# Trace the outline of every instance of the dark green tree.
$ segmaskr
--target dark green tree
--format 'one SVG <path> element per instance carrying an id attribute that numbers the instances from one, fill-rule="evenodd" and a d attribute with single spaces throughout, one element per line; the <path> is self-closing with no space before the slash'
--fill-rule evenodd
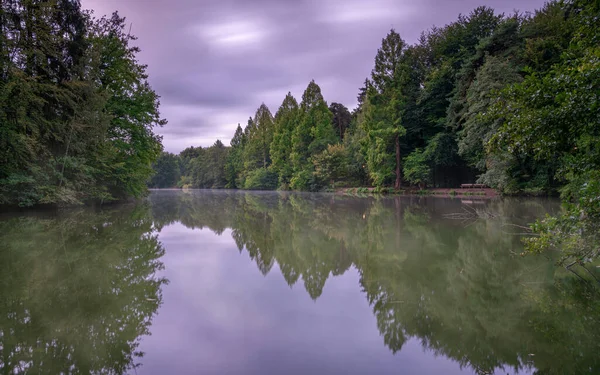
<path id="1" fill-rule="evenodd" d="M 149 187 L 156 188 L 170 188 L 175 187 L 180 177 L 180 161 L 178 156 L 167 152 L 163 152 L 153 165 L 153 168 L 155 173 L 148 183 Z"/>
<path id="2" fill-rule="evenodd" d="M 350 125 L 351 121 L 351 115 L 347 107 L 342 104 L 333 102 L 329 107 L 329 109 L 333 115 L 333 126 L 340 141 L 344 139 L 345 134 Z"/>
<path id="3" fill-rule="evenodd" d="M 192 186 L 196 188 L 203 188 L 216 189 L 223 188 L 227 185 L 226 174 L 226 165 L 228 158 L 229 149 L 218 139 L 213 145 L 205 149 L 205 150 L 201 156 L 191 161 L 191 176 Z"/>
<path id="4" fill-rule="evenodd" d="M 600 32 L 593 25 L 600 10 L 600 6 L 597 2 L 576 1 L 565 4 L 573 18 L 568 21 L 576 31 L 567 50 L 550 70 L 543 72 L 530 71 L 523 81 L 509 86 L 504 89 L 490 112 L 491 119 L 501 119 L 502 125 L 491 141 L 491 149 L 517 154 L 523 153 L 532 156 L 540 164 L 559 162 L 557 176 L 563 183 L 562 195 L 566 203 L 566 214 L 549 218 L 532 226 L 538 236 L 526 240 L 529 251 L 536 252 L 551 250 L 560 250 L 564 253 L 561 262 L 572 265 L 593 262 L 600 254 L 600 126 L 600 46 Z"/>
<path id="5" fill-rule="evenodd" d="M 138 197 L 146 193 L 146 183 L 152 173 L 152 164 L 162 151 L 161 140 L 152 130 L 166 122 L 160 118 L 158 97 L 147 83 L 146 67 L 135 60 L 139 49 L 131 45 L 135 38 L 124 31 L 125 21 L 116 13 L 110 18 L 92 19 L 89 14 L 81 10 L 79 0 L 15 0 L 0 2 L 0 163 L 0 204 L 17 204 L 23 206 L 38 204 L 74 204 L 92 200 L 107 201 L 133 196 Z"/>

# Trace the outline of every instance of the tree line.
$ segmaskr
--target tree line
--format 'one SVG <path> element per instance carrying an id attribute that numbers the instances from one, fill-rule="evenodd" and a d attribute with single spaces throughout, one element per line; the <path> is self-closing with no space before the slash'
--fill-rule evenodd
<path id="1" fill-rule="evenodd" d="M 580 135 L 597 136 L 594 119 L 598 116 L 594 90 L 577 91 L 579 112 L 568 117 L 569 124 L 561 124 L 549 110 L 568 112 L 560 106 L 575 89 L 575 74 L 582 76 L 581 86 L 597 87 L 597 78 L 592 75 L 597 67 L 597 31 L 590 25 L 598 5 L 592 1 L 554 1 L 532 14 L 497 14 L 490 7 L 480 7 L 446 26 L 433 28 L 423 33 L 416 44 L 408 45 L 394 29 L 384 38 L 375 58 L 374 68 L 358 93 L 358 106 L 350 112 L 344 105 L 337 103 L 327 104 L 318 85 L 311 80 L 299 103 L 289 92 L 274 115 L 263 103 L 243 128 L 239 124 L 228 148 L 219 141 L 209 148 L 189 147 L 178 156 L 164 154 L 156 165 L 158 174 L 150 184 L 155 187 L 176 186 L 211 188 L 318 190 L 335 186 L 369 186 L 398 188 L 402 185 L 442 187 L 455 187 L 462 182 L 480 182 L 507 193 L 542 193 L 554 191 L 568 183 L 562 158 L 566 152 L 570 154 Z M 567 76 L 562 83 L 551 80 L 562 69 Z M 580 131 L 569 135 L 570 126 Z M 544 80 L 555 86 L 543 88 Z M 564 147 L 554 147 L 559 141 L 565 143 Z M 589 70 L 580 73 L 578 67 Z"/>
<path id="2" fill-rule="evenodd" d="M 153 129 L 166 123 L 158 114 L 159 99 L 147 81 L 146 66 L 135 60 L 139 49 L 131 43 L 137 38 L 130 34 L 124 18 L 115 13 L 110 17 L 94 18 L 90 12 L 82 10 L 79 0 L 2 0 L 0 4 L 0 205 L 75 204 L 92 201 L 106 202 L 144 195 L 147 190 L 147 181 L 153 173 L 152 164 L 162 151 L 161 139 Z"/>
<path id="3" fill-rule="evenodd" d="M 350 112 L 338 102 L 327 105 L 317 84 L 312 80 L 304 92 L 300 104 L 289 92 L 274 116 L 263 103 L 244 128 L 239 125 L 228 148 L 219 141 L 209 148 L 189 147 L 179 155 L 163 154 L 156 165 L 158 173 L 150 184 L 155 187 L 174 186 L 201 188 L 273 189 L 318 191 L 338 186 L 374 186 L 380 190 L 405 186 L 457 187 L 460 183 L 475 182 L 485 184 L 506 194 L 542 194 L 561 192 L 568 213 L 538 223 L 532 228 L 539 236 L 527 240 L 529 250 L 535 252 L 558 248 L 565 250 L 565 259 L 585 262 L 600 253 L 600 66 L 600 4 L 593 0 L 562 0 L 549 2 L 533 13 L 496 14 L 490 7 L 480 7 L 444 27 L 434 27 L 423 33 L 417 43 L 409 46 L 394 29 L 390 31 L 377 51 L 374 68 L 359 91 L 357 107 Z"/>

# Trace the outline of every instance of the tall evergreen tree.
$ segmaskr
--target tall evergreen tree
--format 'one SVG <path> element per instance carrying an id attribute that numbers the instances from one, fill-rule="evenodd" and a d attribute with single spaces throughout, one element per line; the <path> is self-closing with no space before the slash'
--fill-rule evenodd
<path id="1" fill-rule="evenodd" d="M 234 135 L 230 142 L 231 148 L 229 152 L 226 164 L 226 179 L 227 181 L 226 188 L 241 188 L 242 186 L 239 179 L 243 169 L 243 154 L 246 141 L 246 136 L 239 123 Z"/>
<path id="2" fill-rule="evenodd" d="M 295 98 L 294 98 L 289 91 L 275 115 L 273 140 L 271 147 L 272 170 L 278 174 L 279 183 L 280 187 L 284 187 L 288 186 L 293 172 L 290 157 L 290 151 L 292 148 L 292 135 L 299 122 L 300 118 L 299 106 Z"/>
<path id="3" fill-rule="evenodd" d="M 403 58 L 403 53 L 406 46 L 398 33 L 392 29 L 382 41 L 382 46 L 378 50 L 375 60 L 375 66 L 371 75 L 372 84 L 367 93 L 368 104 L 363 124 L 367 138 L 365 148 L 370 175 L 375 185 L 380 186 L 384 185 L 392 175 L 395 175 L 394 187 L 399 189 L 401 182 L 401 159 L 400 138 L 407 132 L 402 125 L 402 114 L 405 102 L 405 97 L 403 93 L 403 84 L 405 84 L 408 68 Z"/>
<path id="4" fill-rule="evenodd" d="M 292 188 L 302 190 L 311 189 L 313 167 L 310 157 L 324 151 L 329 144 L 336 143 L 336 138 L 332 123 L 332 116 L 323 97 L 319 86 L 312 80 L 307 87 L 302 96 L 302 101 L 300 106 L 301 118 L 300 122 L 292 134 L 292 152 L 290 156 L 294 172 L 294 175 L 291 181 Z"/>
<path id="5" fill-rule="evenodd" d="M 254 119 L 252 123 L 249 122 L 250 130 L 249 128 L 247 143 L 245 149 L 245 167 L 248 171 L 260 168 L 267 168 L 270 164 L 270 146 L 273 139 L 273 125 L 274 119 L 268 107 L 263 103 L 257 110 Z"/>

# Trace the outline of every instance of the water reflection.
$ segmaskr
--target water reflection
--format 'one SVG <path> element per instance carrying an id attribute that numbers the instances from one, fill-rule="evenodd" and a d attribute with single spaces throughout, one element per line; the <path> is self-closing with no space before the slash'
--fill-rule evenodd
<path id="1" fill-rule="evenodd" d="M 458 362 L 460 366 L 481 374 L 504 372 L 533 372 L 542 374 L 599 373 L 599 298 L 586 285 L 556 270 L 551 259 L 519 256 L 521 248 L 519 238 L 507 224 L 523 224 L 555 208 L 551 202 L 534 200 L 484 202 L 466 209 L 460 200 L 403 198 L 361 199 L 324 195 L 199 192 L 159 192 L 151 197 L 154 218 L 158 228 L 177 222 L 194 229 L 207 228 L 220 235 L 228 228 L 240 252 L 247 253 L 263 275 L 268 275 L 276 263 L 289 286 L 300 283 L 313 300 L 319 299 L 328 280 L 355 267 L 360 276 L 358 285 L 369 302 L 384 344 L 393 352 L 402 352 L 408 340 L 419 340 L 423 348 Z M 450 214 L 468 211 L 458 219 Z"/>
<path id="2" fill-rule="evenodd" d="M 140 337 L 148 334 L 152 319 L 162 301 L 161 286 L 167 281 L 155 275 L 163 266 L 160 259 L 164 254 L 164 249 L 157 239 L 149 208 L 143 205 L 136 207 L 121 207 L 100 212 L 85 210 L 61 214 L 51 213 L 0 220 L 0 368 L 4 374 L 122 374 L 138 365 L 142 354 L 138 349 Z"/>
<path id="3" fill-rule="evenodd" d="M 555 203 L 541 200 L 505 200 L 465 203 L 458 200 L 430 198 L 359 198 L 312 194 L 161 191 L 152 194 L 148 203 L 99 211 L 83 210 L 0 219 L 0 370 L 7 374 L 38 373 L 42 374 L 203 373 L 452 373 L 456 372 L 566 374 L 599 373 L 600 301 L 597 292 L 571 275 L 555 268 L 551 259 L 521 256 L 520 238 L 510 224 L 523 224 L 557 208 Z M 166 288 L 166 276 L 175 281 Z"/>

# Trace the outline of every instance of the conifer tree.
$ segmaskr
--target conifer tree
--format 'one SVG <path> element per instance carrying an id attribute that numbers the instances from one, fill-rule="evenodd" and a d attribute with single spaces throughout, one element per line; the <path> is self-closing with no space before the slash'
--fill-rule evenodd
<path id="1" fill-rule="evenodd" d="M 248 138 L 245 150 L 245 168 L 249 171 L 260 168 L 267 168 L 270 164 L 270 147 L 273 137 L 273 117 L 267 106 L 263 103 L 257 110 L 253 121 L 248 132 Z"/>
<path id="2" fill-rule="evenodd" d="M 240 188 L 243 186 L 239 184 L 239 179 L 243 169 L 243 154 L 246 141 L 246 136 L 240 124 L 238 124 L 236 131 L 230 143 L 231 148 L 229 152 L 226 164 L 226 188 Z"/>
<path id="3" fill-rule="evenodd" d="M 332 124 L 332 115 L 321 93 L 320 87 L 312 80 L 303 94 L 302 98 L 302 102 L 300 106 L 301 118 L 300 122 L 292 134 L 292 149 L 291 158 L 294 174 L 291 182 L 292 188 L 301 190 L 312 189 L 312 172 L 313 166 L 311 160 L 311 156 L 319 153 L 325 150 L 329 144 L 336 144 L 336 136 Z"/>
<path id="4" fill-rule="evenodd" d="M 366 109 L 363 125 L 366 133 L 365 152 L 371 178 L 376 186 L 382 186 L 387 183 L 391 176 L 395 176 L 394 187 L 399 189 L 401 182 L 401 162 L 400 137 L 404 136 L 406 131 L 402 124 L 402 113 L 404 106 L 403 84 L 405 83 L 407 74 L 407 66 L 403 59 L 405 44 L 398 33 L 392 29 L 382 41 L 382 47 L 378 50 L 375 60 L 375 66 L 371 75 L 372 85 L 369 85 L 366 96 L 368 105 L 363 105 Z"/>
<path id="5" fill-rule="evenodd" d="M 299 117 L 300 113 L 298 104 L 295 98 L 288 92 L 283 102 L 275 115 L 273 140 L 271 147 L 272 170 L 278 174 L 280 188 L 288 186 L 292 175 L 292 168 L 290 158 L 290 151 L 292 148 L 292 135 L 299 122 Z"/>

